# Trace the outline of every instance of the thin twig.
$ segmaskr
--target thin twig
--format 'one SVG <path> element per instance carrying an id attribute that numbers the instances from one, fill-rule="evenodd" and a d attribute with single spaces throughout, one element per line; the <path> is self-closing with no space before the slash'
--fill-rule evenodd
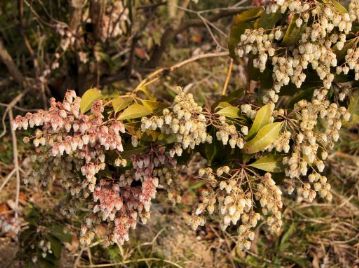
<path id="1" fill-rule="evenodd" d="M 15 202 L 16 206 L 15 215 L 16 219 L 18 217 L 19 205 L 20 184 L 20 175 L 18 158 L 17 141 L 16 135 L 15 133 L 15 129 L 14 129 L 12 124 L 9 125 L 11 125 L 10 129 L 11 129 L 12 142 L 13 146 L 13 156 L 14 168 L 16 175 L 16 200 Z M 12 107 L 9 111 L 10 124 L 12 121 L 13 123 L 14 117 L 13 119 L 13 114 Z"/>
<path id="2" fill-rule="evenodd" d="M 6 117 L 9 112 L 23 97 L 29 90 L 30 89 L 27 89 L 21 93 L 13 99 L 10 103 L 6 105 L 6 108 L 3 115 L 2 119 L 3 131 L 0 135 L 0 139 L 1 138 L 5 135 L 7 130 L 5 121 Z"/>
<path id="3" fill-rule="evenodd" d="M 184 20 L 180 23 L 178 23 L 178 27 L 171 25 L 166 28 L 161 38 L 159 45 L 155 47 L 148 63 L 148 67 L 152 68 L 157 66 L 166 50 L 168 46 L 173 40 L 176 36 L 178 34 L 189 29 L 189 28 L 206 26 L 203 20 L 199 17 L 198 19 L 188 19 Z M 246 10 L 253 6 L 241 6 L 243 7 L 227 8 L 218 9 L 214 10 L 219 12 L 209 17 L 204 20 L 208 23 L 206 24 L 215 22 L 223 18 L 233 16 L 241 11 Z M 184 6 L 178 6 L 179 10 L 187 11 L 191 12 Z M 201 11 L 197 12 L 193 10 L 192 13 L 196 13 L 197 15 L 208 11 Z"/>
<path id="4" fill-rule="evenodd" d="M 143 87 L 153 83 L 153 82 L 157 81 L 162 74 L 168 72 L 172 72 L 179 68 L 183 67 L 183 66 L 196 61 L 203 59 L 217 57 L 222 57 L 227 56 L 230 54 L 227 52 L 219 52 L 215 53 L 211 53 L 199 55 L 188 59 L 178 63 L 168 68 L 161 68 L 148 75 L 133 91 L 137 91 Z"/>
<path id="5" fill-rule="evenodd" d="M 225 95 L 226 95 L 227 90 L 228 86 L 231 76 L 233 68 L 233 60 L 231 57 L 230 62 L 230 64 L 229 65 L 227 74 L 224 86 L 222 92 L 223 97 Z"/>
<path id="6" fill-rule="evenodd" d="M 13 175 L 15 173 L 15 169 L 13 169 L 7 176 L 3 182 L 0 187 L 0 191 L 1 191 Z"/>

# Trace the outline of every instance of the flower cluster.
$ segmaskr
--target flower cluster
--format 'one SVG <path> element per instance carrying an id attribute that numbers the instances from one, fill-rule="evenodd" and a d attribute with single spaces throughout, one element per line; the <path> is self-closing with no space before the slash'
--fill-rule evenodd
<path id="1" fill-rule="evenodd" d="M 359 1 L 357 0 L 352 0 L 349 4 L 349 6 L 348 10 L 352 21 L 355 22 L 359 21 Z"/>
<path id="2" fill-rule="evenodd" d="M 287 166 L 286 171 L 286 175 L 293 179 L 309 175 L 309 183 L 303 185 L 303 189 L 298 192 L 303 198 L 301 199 L 313 200 L 315 195 L 311 190 L 310 183 L 314 183 L 318 180 L 313 178 L 314 174 L 323 172 L 325 166 L 324 162 L 328 156 L 327 150 L 333 148 L 334 144 L 339 138 L 339 131 L 342 126 L 342 121 L 349 121 L 350 115 L 345 107 L 338 107 L 337 103 L 332 103 L 324 99 L 327 93 L 325 89 L 321 90 L 316 90 L 312 102 L 302 100 L 297 103 L 294 110 L 299 124 L 291 130 L 295 133 L 294 138 L 295 143 L 292 147 L 292 152 L 289 157 L 283 158 L 283 163 Z M 325 184 L 320 187 L 317 185 L 315 189 L 317 191 L 323 187 L 330 191 L 330 187 Z M 331 200 L 331 195 L 325 192 L 321 196 Z M 326 183 L 326 179 L 322 178 L 321 180 Z"/>
<path id="3" fill-rule="evenodd" d="M 279 233 L 282 225 L 282 215 L 281 210 L 283 206 L 282 197 L 282 193 L 279 187 L 277 186 L 272 178 L 270 173 L 266 173 L 263 177 L 262 181 L 258 184 L 258 188 L 255 194 L 256 199 L 259 200 L 264 215 L 271 214 L 267 219 L 267 223 L 272 233 Z"/>
<path id="4" fill-rule="evenodd" d="M 192 150 L 196 145 L 207 142 L 212 143 L 212 137 L 207 132 L 207 121 L 205 116 L 202 112 L 202 107 L 195 102 L 192 94 L 181 91 L 175 98 L 173 105 L 168 109 L 163 109 L 163 116 L 154 116 L 150 118 L 143 117 L 141 127 L 142 131 L 160 129 L 163 134 L 169 135 L 174 134 L 176 138 L 176 142 L 180 144 L 183 149 L 191 148 Z M 177 149 L 174 152 L 180 156 L 183 150 Z"/>
<path id="5" fill-rule="evenodd" d="M 350 6 L 349 13 L 343 13 L 337 10 L 335 6 L 314 1 L 309 2 L 305 1 L 294 0 L 286 1 L 280 0 L 278 1 L 273 1 L 267 5 L 267 12 L 275 14 L 278 10 L 282 13 L 288 14 L 289 19 L 294 21 L 294 27 L 301 29 L 297 46 L 287 46 L 288 39 L 288 35 L 293 34 L 289 32 L 288 26 L 278 26 L 272 29 L 247 29 L 241 36 L 238 49 L 238 55 L 241 57 L 245 55 L 254 55 L 253 66 L 257 68 L 262 72 L 268 67 L 268 61 L 273 67 L 273 89 L 267 92 L 264 98 L 265 102 L 273 101 L 277 103 L 279 90 L 291 82 L 299 89 L 307 77 L 306 70 L 310 67 L 315 71 L 323 82 L 324 88 L 330 89 L 336 73 L 332 71 L 332 67 L 337 67 L 337 73 L 348 73 L 349 69 L 358 71 L 356 56 L 354 50 L 350 50 L 346 58 L 346 63 L 342 66 L 338 66 L 338 62 L 336 50 L 342 50 L 345 44 L 347 35 L 352 30 L 352 22 L 357 18 L 355 8 L 359 5 L 353 1 Z"/>
<path id="6" fill-rule="evenodd" d="M 51 243 L 50 241 L 40 240 L 39 244 L 38 242 L 38 247 L 41 251 L 41 256 L 44 258 L 46 258 L 47 254 L 53 254 L 52 247 L 51 248 Z M 35 260 L 34 262 L 36 262 Z"/>
<path id="7" fill-rule="evenodd" d="M 236 126 L 234 124 L 230 124 L 226 122 L 226 118 L 224 116 L 220 116 L 219 118 L 219 122 L 218 126 L 216 126 L 217 130 L 216 135 L 217 139 L 223 143 L 223 145 L 225 145 L 229 144 L 231 148 L 233 148 L 237 147 L 241 149 L 243 148 L 244 144 L 244 136 L 248 134 L 248 127 L 246 126 L 242 126 L 241 131 L 241 132 L 237 130 Z"/>
<path id="8" fill-rule="evenodd" d="M 131 159 L 133 169 L 122 173 L 118 178 L 114 177 L 110 180 L 106 179 L 102 179 L 95 189 L 93 196 L 94 201 L 93 210 L 95 214 L 90 216 L 82 228 L 82 237 L 81 242 L 85 244 L 89 244 L 95 236 L 93 231 L 102 226 L 107 225 L 106 230 L 102 236 L 106 238 L 107 244 L 116 243 L 122 244 L 129 239 L 128 233 L 131 228 L 135 229 L 138 219 L 141 219 L 144 224 L 150 215 L 151 200 L 155 197 L 157 187 L 159 187 L 159 178 L 154 175 L 160 174 L 154 170 L 161 169 L 165 166 L 171 167 L 175 165 L 175 161 L 166 154 L 164 148 L 152 148 L 147 154 L 139 155 L 134 155 Z"/>
<path id="9" fill-rule="evenodd" d="M 336 70 L 338 75 L 342 73 L 346 75 L 348 74 L 350 70 L 354 70 L 355 74 L 355 80 L 359 80 L 359 49 L 357 46 L 355 49 L 351 48 L 347 50 L 347 53 L 345 57 L 345 61 L 342 66 L 338 66 Z"/>
<path id="10" fill-rule="evenodd" d="M 182 199 L 181 194 L 181 189 L 182 187 L 179 172 L 186 166 L 169 165 L 170 166 L 165 166 L 161 168 L 157 168 L 153 171 L 154 176 L 158 177 L 160 187 L 166 190 L 168 200 L 173 204 L 180 203 Z"/>
<path id="11" fill-rule="evenodd" d="M 256 115 L 257 111 L 254 109 L 253 108 L 250 104 L 242 104 L 240 108 L 241 112 L 245 114 L 245 115 L 251 119 L 254 119 Z M 274 106 L 273 107 L 274 109 Z"/>
<path id="12" fill-rule="evenodd" d="M 212 214 L 216 212 L 220 216 L 222 229 L 226 229 L 229 225 L 236 225 L 240 222 L 238 229 L 239 246 L 241 250 L 248 250 L 254 238 L 254 232 L 253 230 L 256 226 L 262 215 L 267 215 L 266 223 L 267 223 L 271 232 L 278 233 L 282 225 L 281 210 L 283 205 L 280 190 L 276 185 L 269 172 L 262 177 L 254 177 L 247 174 L 245 170 L 239 169 L 231 169 L 227 166 L 219 167 L 215 172 L 210 168 L 204 168 L 199 170 L 199 176 L 205 180 L 207 187 L 200 192 L 200 201 L 192 217 L 186 215 L 185 220 L 195 229 L 200 225 L 205 223 L 204 213 Z M 257 200 L 262 208 L 261 215 L 257 210 L 256 206 L 254 202 L 254 198 Z M 256 182 L 258 178 L 260 183 Z"/>
<path id="13" fill-rule="evenodd" d="M 96 174 L 101 170 L 105 169 L 105 152 L 109 150 L 114 150 L 119 152 L 123 152 L 122 140 L 120 134 L 125 132 L 124 125 L 118 121 L 110 121 L 104 122 L 102 114 L 104 110 L 102 101 L 96 101 L 92 106 L 91 111 L 91 115 L 81 114 L 80 109 L 81 98 L 77 97 L 74 91 L 68 91 L 63 102 L 57 102 L 52 98 L 50 102 L 51 106 L 48 111 L 40 111 L 34 114 L 28 113 L 23 117 L 17 116 L 13 123 L 13 127 L 26 129 L 29 127 L 42 127 L 37 129 L 33 138 L 33 144 L 37 147 L 41 146 L 47 149 L 53 157 L 60 157 L 66 154 L 75 159 L 79 159 L 83 160 L 83 164 L 80 169 L 82 174 L 87 180 L 86 184 L 89 190 L 93 192 L 96 182 Z"/>
<path id="14" fill-rule="evenodd" d="M 282 152 L 287 153 L 290 151 L 290 146 L 291 132 L 287 131 L 284 131 L 280 136 L 273 144 L 268 147 L 268 150 L 271 151 L 274 149 L 278 152 Z"/>

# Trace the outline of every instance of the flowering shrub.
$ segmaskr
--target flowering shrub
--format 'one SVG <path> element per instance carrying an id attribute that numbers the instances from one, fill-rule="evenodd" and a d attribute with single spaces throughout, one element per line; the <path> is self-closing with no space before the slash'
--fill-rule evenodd
<path id="1" fill-rule="evenodd" d="M 359 0 L 352 0 L 347 9 L 336 1 L 321 1 L 277 0 L 241 13 L 234 18 L 229 42 L 230 56 L 246 65 L 250 79 L 257 82 L 253 95 L 244 91 L 235 99 L 230 91 L 226 96 L 216 96 L 203 108 L 192 94 L 179 88 L 171 104 L 161 99 L 155 99 L 156 92 L 143 87 L 124 95 L 107 95 L 96 89 L 90 89 L 80 99 L 73 90 L 67 92 L 63 102 L 51 101 L 49 110 L 17 117 L 13 123 L 14 128 L 36 128 L 33 136 L 27 137 L 24 141 L 33 143 L 36 156 L 32 157 L 34 170 L 27 182 L 47 185 L 50 180 L 58 179 L 71 196 L 62 212 L 67 216 L 77 215 L 79 207 L 86 207 L 87 212 L 81 228 L 81 243 L 88 246 L 95 238 L 107 245 L 115 243 L 122 244 L 129 239 L 129 230 L 136 227 L 138 221 L 146 222 L 150 215 L 151 202 L 159 189 L 167 191 L 168 198 L 173 203 L 181 202 L 181 189 L 177 185 L 178 160 L 187 162 L 199 152 L 207 164 L 197 169 L 195 178 L 203 182 L 198 190 L 197 206 L 191 214 L 184 213 L 185 220 L 195 229 L 204 224 L 209 215 L 217 215 L 223 230 L 234 225 L 238 230 L 238 248 L 248 251 L 255 236 L 254 230 L 260 221 L 264 222 L 271 233 L 279 233 L 282 225 L 283 194 L 293 194 L 298 202 L 312 202 L 317 196 L 328 201 L 332 199 L 331 186 L 325 176 L 325 161 L 339 139 L 341 126 L 351 120 L 348 96 L 357 90 L 359 74 L 358 22 L 359 18 Z"/>

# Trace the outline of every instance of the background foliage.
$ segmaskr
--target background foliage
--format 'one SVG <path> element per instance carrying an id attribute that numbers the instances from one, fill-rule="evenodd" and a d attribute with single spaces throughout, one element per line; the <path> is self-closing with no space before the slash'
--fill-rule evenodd
<path id="1" fill-rule="evenodd" d="M 172 1 L 131 0 L 125 1 L 95 0 L 48 0 L 20 0 L 0 2 L 0 107 L 3 119 L 0 148 L 0 171 L 1 179 L 0 208 L 1 240 L 0 267 L 31 266 L 34 256 L 38 256 L 36 267 L 98 267 L 102 264 L 125 267 L 354 267 L 358 264 L 359 247 L 358 173 L 359 167 L 358 94 L 354 91 L 345 102 L 352 114 L 352 119 L 341 131 L 341 138 L 328 158 L 326 174 L 332 185 L 333 202 L 318 200 L 312 203 L 298 203 L 285 196 L 286 205 L 283 212 L 283 226 L 279 235 L 272 235 L 260 224 L 255 230 L 256 236 L 250 250 L 245 254 L 236 247 L 236 235 L 233 229 L 221 230 L 219 218 L 213 217 L 195 232 L 184 223 L 182 212 L 190 212 L 196 203 L 197 191 L 203 186 L 193 173 L 202 164 L 200 156 L 194 157 L 180 175 L 179 183 L 184 190 L 181 203 L 173 207 L 164 195 L 159 195 L 152 205 L 151 218 L 147 224 L 138 226 L 127 244 L 104 247 L 97 242 L 87 248 L 81 247 L 76 232 L 81 228 L 81 217 L 70 222 L 59 216 L 59 211 L 66 193 L 56 181 L 45 191 L 40 187 L 19 186 L 18 182 L 29 177 L 29 157 L 32 153 L 29 145 L 22 142 L 23 136 L 30 135 L 30 131 L 13 133 L 8 122 L 19 114 L 47 107 L 50 96 L 62 100 L 67 89 L 75 89 L 78 95 L 82 95 L 81 112 L 89 111 L 94 100 L 102 98 L 111 106 L 120 120 L 129 120 L 153 114 L 170 105 L 179 85 L 192 94 L 198 103 L 231 120 L 250 124 L 248 138 L 253 137 L 269 120 L 269 106 L 262 106 L 262 120 L 250 120 L 239 115 L 239 106 L 251 101 L 261 106 L 264 91 L 258 90 L 258 80 L 262 90 L 272 88 L 271 69 L 261 73 L 236 55 L 240 36 L 246 28 L 272 27 L 285 18 L 266 14 L 258 5 L 266 1 Z M 292 108 L 299 99 L 310 99 L 320 79 L 314 75 L 309 77 L 299 93 L 292 85 L 283 87 L 280 106 Z M 219 142 L 212 145 L 201 145 L 200 152 L 212 166 L 219 166 L 231 156 Z M 281 171 L 278 161 L 271 158 L 251 163 L 252 168 L 270 171 Z M 290 22 L 282 44 L 289 47 L 298 41 L 298 29 Z M 272 141 L 261 145 L 246 143 L 245 154 L 255 154 L 274 141 L 278 136 L 272 135 Z M 41 240 L 50 241 L 52 250 L 42 259 Z M 337 76 L 336 81 L 344 82 L 343 77 Z M 338 53 L 338 57 L 344 58 L 345 54 Z"/>

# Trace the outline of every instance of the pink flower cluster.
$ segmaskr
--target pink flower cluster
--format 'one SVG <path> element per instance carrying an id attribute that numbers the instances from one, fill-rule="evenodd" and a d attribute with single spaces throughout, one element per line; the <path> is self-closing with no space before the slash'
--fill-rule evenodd
<path id="1" fill-rule="evenodd" d="M 166 155 L 164 148 L 153 148 L 146 154 L 132 156 L 132 161 L 133 169 L 121 175 L 118 181 L 114 180 L 108 180 L 102 179 L 93 192 L 94 201 L 98 203 L 94 206 L 94 213 L 99 213 L 102 217 L 102 221 L 113 222 L 114 224 L 108 224 L 114 228 L 108 234 L 109 238 L 112 242 L 122 244 L 129 239 L 128 233 L 131 228 L 135 228 L 139 218 L 144 222 L 148 219 L 151 204 L 151 200 L 155 197 L 157 188 L 160 180 L 154 176 L 154 169 L 169 165 L 175 165 L 175 160 Z"/>
<path id="2" fill-rule="evenodd" d="M 125 127 L 120 121 L 104 121 L 103 113 L 104 107 L 101 100 L 95 101 L 92 106 L 90 115 L 80 113 L 80 108 L 81 98 L 76 96 L 75 91 L 68 91 L 65 96 L 63 102 L 56 102 L 53 97 L 50 101 L 51 108 L 47 111 L 40 110 L 36 113 L 28 113 L 24 116 L 17 116 L 13 123 L 14 129 L 21 128 L 25 129 L 36 126 L 42 128 L 36 132 L 33 142 L 35 146 L 48 146 L 50 154 L 55 157 L 64 155 L 65 153 L 79 159 L 85 160 L 85 164 L 82 166 L 81 171 L 88 181 L 90 191 L 93 191 L 96 180 L 95 175 L 101 170 L 105 169 L 105 156 L 104 151 L 111 150 L 123 151 L 122 140 L 120 134 L 125 132 Z"/>
<path id="3" fill-rule="evenodd" d="M 123 201 L 119 194 L 120 188 L 118 184 L 112 184 L 102 179 L 99 184 L 95 189 L 93 196 L 95 201 L 100 203 L 94 207 L 94 212 L 102 211 L 103 220 L 106 220 L 108 218 L 114 220 L 115 215 L 116 211 L 119 211 L 123 206 Z"/>
<path id="4" fill-rule="evenodd" d="M 80 112 L 81 98 L 77 97 L 74 91 L 68 91 L 62 103 L 51 99 L 51 108 L 47 111 L 40 111 L 34 114 L 28 113 L 24 116 L 18 116 L 13 123 L 14 128 L 38 127 L 33 138 L 34 144 L 45 157 L 37 157 L 41 167 L 37 173 L 46 178 L 54 177 L 53 166 L 56 166 L 63 185 L 73 196 L 73 200 L 84 201 L 88 202 L 88 208 L 93 210 L 87 217 L 81 231 L 81 242 L 89 245 L 96 235 L 104 239 L 107 244 L 117 243 L 122 244 L 129 239 L 129 230 L 136 227 L 138 219 L 145 223 L 149 217 L 151 201 L 156 196 L 156 190 L 159 185 L 158 170 L 164 167 L 175 166 L 176 161 L 167 154 L 164 147 L 152 147 L 144 154 L 131 156 L 132 168 L 124 170 L 113 166 L 112 159 L 106 159 L 106 155 L 114 155 L 106 151 L 116 152 L 117 157 L 123 149 L 121 133 L 125 133 L 125 127 L 120 121 L 104 118 L 104 107 L 101 100 L 95 101 L 92 106 L 91 111 L 88 115 Z M 101 173 L 107 166 L 106 175 L 97 180 Z M 105 230 L 101 236 L 95 229 L 99 229 Z M 76 210 L 72 206 L 69 210 L 69 215 Z M 79 174 L 85 176 L 86 180 L 79 178 Z M 123 159 L 120 155 L 118 159 Z M 54 165 L 50 163 L 58 163 Z"/>

